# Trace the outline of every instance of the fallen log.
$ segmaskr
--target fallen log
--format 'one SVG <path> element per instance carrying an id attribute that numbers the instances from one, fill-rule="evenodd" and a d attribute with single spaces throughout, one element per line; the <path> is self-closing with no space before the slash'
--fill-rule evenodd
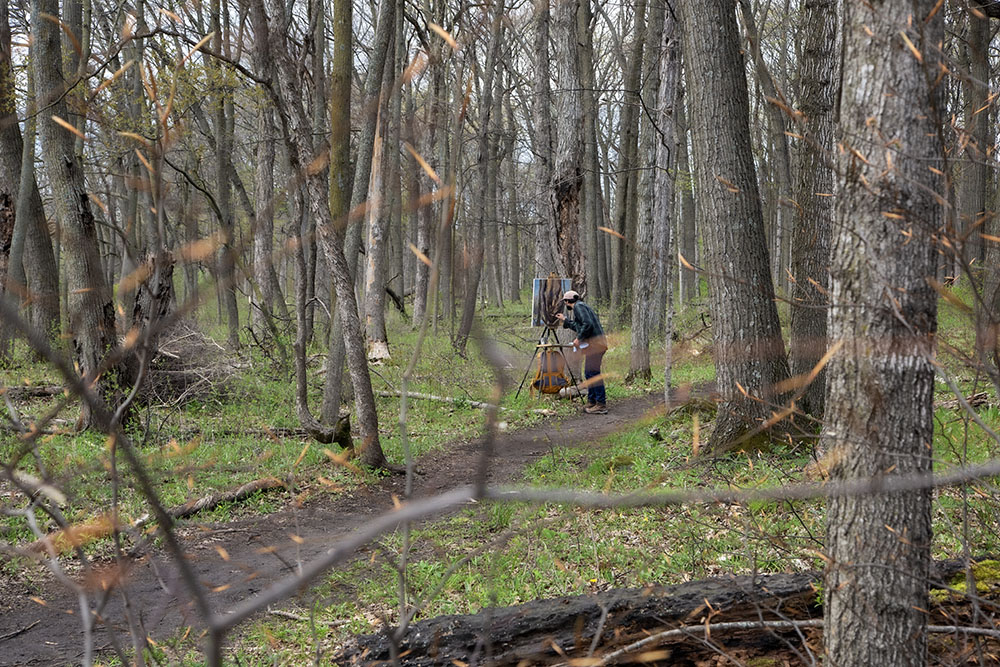
<path id="1" fill-rule="evenodd" d="M 696 625 L 704 637 L 705 627 L 734 632 L 722 640 L 727 646 L 748 649 L 780 646 L 801 640 L 803 628 L 815 628 L 822 615 L 817 585 L 823 576 L 818 571 L 802 573 L 719 577 L 672 586 L 609 590 L 595 594 L 534 601 L 512 607 L 485 609 L 478 614 L 441 616 L 420 621 L 409 626 L 397 641 L 397 656 L 405 653 L 407 667 L 419 667 L 448 664 L 530 665 L 616 664 L 620 660 L 627 661 L 658 640 L 669 641 L 669 660 L 655 664 L 699 664 L 693 656 L 707 648 L 703 641 L 688 642 Z M 394 627 L 351 640 L 334 660 L 337 665 L 378 665 L 391 663 Z M 958 558 L 933 562 L 929 588 L 942 588 L 966 569 L 966 559 Z M 997 631 L 932 625 L 934 632 L 972 633 L 994 638 Z M 976 557 L 974 561 L 995 560 L 995 554 Z"/>
<path id="2" fill-rule="evenodd" d="M 479 614 L 444 616 L 418 622 L 409 627 L 399 642 L 398 651 L 405 654 L 408 667 L 470 663 L 476 655 L 480 664 L 549 664 L 566 661 L 567 657 L 585 657 L 592 645 L 600 645 L 605 639 L 619 647 L 672 624 L 699 623 L 710 617 L 714 620 L 778 620 L 789 617 L 812 618 L 819 614 L 815 584 L 820 575 L 811 573 L 721 577 L 672 586 L 614 590 L 591 595 L 535 601 L 512 607 L 485 610 Z M 365 665 L 391 660 L 392 630 L 358 638 L 333 660 L 336 664 Z"/>
<path id="3" fill-rule="evenodd" d="M 14 400 L 23 400 L 31 398 L 39 398 L 50 397 L 60 395 L 65 391 L 63 385 L 30 385 L 28 386 L 11 386 L 0 388 L 0 394 L 4 394 Z"/>

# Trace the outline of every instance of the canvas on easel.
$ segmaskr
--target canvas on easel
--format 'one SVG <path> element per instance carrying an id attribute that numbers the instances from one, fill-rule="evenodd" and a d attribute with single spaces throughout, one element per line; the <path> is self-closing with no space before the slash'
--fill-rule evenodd
<path id="1" fill-rule="evenodd" d="M 534 279 L 532 293 L 532 327 L 543 327 L 549 329 L 557 329 L 561 324 L 557 318 L 555 314 L 564 312 L 564 306 L 562 302 L 562 297 L 564 293 L 572 289 L 572 281 L 568 278 L 560 278 L 552 274 L 548 278 Z"/>

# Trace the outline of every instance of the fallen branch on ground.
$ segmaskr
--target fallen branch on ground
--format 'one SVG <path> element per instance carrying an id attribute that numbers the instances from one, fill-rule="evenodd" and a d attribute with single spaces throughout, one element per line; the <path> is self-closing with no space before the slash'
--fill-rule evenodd
<path id="1" fill-rule="evenodd" d="M 50 547 L 60 553 L 80 544 L 84 544 L 111 534 L 113 526 L 109 518 L 103 515 L 96 519 L 69 527 L 65 530 L 58 530 L 25 546 L 27 550 L 39 553 L 49 552 Z M 232 490 L 205 496 L 174 507 L 168 510 L 169 515 L 175 519 L 185 518 L 205 510 L 210 510 L 225 502 L 239 502 L 259 491 L 265 491 L 285 487 L 285 483 L 272 476 L 251 481 Z M 134 528 L 141 529 L 152 522 L 153 518 L 148 512 L 133 523 Z"/>
<path id="2" fill-rule="evenodd" d="M 176 519 L 188 517 L 204 510 L 210 510 L 225 502 L 239 502 L 259 491 L 271 490 L 285 487 L 285 483 L 272 476 L 251 481 L 231 491 L 208 495 L 172 508 L 168 512 L 172 518 Z M 145 525 L 141 523 L 137 525 Z"/>
<path id="3" fill-rule="evenodd" d="M 29 398 L 41 398 L 61 395 L 65 389 L 62 385 L 39 385 L 37 386 L 10 386 L 3 388 L 0 392 L 15 400 L 23 400 Z"/>

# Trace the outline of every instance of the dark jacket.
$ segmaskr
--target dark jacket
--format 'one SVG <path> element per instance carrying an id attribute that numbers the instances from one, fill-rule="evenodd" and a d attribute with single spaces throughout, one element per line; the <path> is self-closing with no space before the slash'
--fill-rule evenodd
<path id="1" fill-rule="evenodd" d="M 573 308 L 573 319 L 565 319 L 563 326 L 573 330 L 577 333 L 577 338 L 583 342 L 592 342 L 606 348 L 606 343 L 603 329 L 597 316 L 591 308 L 582 301 L 578 301 Z"/>

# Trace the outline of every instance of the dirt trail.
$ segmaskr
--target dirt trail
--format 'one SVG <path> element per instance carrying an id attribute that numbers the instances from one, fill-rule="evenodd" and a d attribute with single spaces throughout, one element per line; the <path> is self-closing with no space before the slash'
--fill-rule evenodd
<path id="1" fill-rule="evenodd" d="M 343 537 L 393 507 L 392 496 L 402 497 L 405 480 L 398 475 L 323 502 L 224 524 L 184 531 L 183 545 L 215 612 L 222 612 L 285 577 L 298 562 L 308 562 Z M 82 656 L 82 633 L 77 599 L 53 582 L 41 595 L 22 581 L 0 581 L 0 665 L 78 664 Z M 148 636 L 155 638 L 169 637 L 178 627 L 202 625 L 172 561 L 165 553 L 157 552 L 131 563 L 122 583 L 111 588 L 106 605 L 99 611 L 104 622 L 93 634 L 97 650 L 111 648 L 108 626 L 115 629 L 117 641 L 129 646 L 124 600 L 136 611 Z M 593 442 L 622 429 L 651 411 L 663 407 L 662 396 L 656 395 L 614 402 L 608 415 L 579 415 L 549 420 L 531 429 L 501 434 L 496 441 L 496 457 L 490 472 L 490 483 L 510 482 L 530 463 L 547 454 L 551 447 L 573 442 Z M 479 452 L 478 442 L 459 442 L 419 459 L 413 497 L 428 497 L 471 482 Z M 45 601 L 44 606 L 31 599 L 33 595 Z"/>

